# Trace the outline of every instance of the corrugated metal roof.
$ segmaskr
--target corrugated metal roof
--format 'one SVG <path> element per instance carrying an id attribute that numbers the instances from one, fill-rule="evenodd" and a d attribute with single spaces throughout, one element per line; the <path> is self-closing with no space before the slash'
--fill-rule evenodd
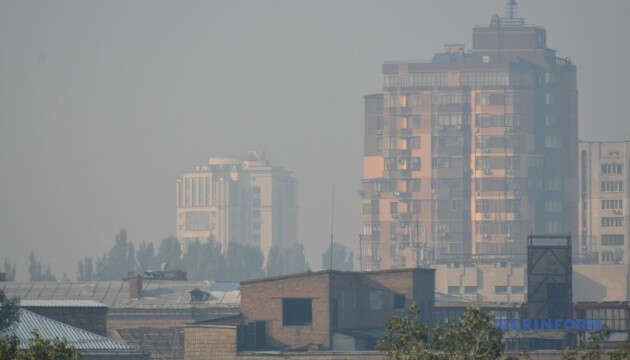
<path id="1" fill-rule="evenodd" d="M 129 285 L 127 281 L 60 282 L 0 282 L 0 286 L 8 297 L 17 297 L 23 300 L 63 300 L 68 299 L 91 300 L 103 303 L 112 308 L 170 308 L 183 309 L 193 307 L 197 308 L 204 307 L 208 308 L 221 307 L 238 307 L 240 303 L 240 293 L 238 289 L 227 291 L 228 287 L 219 285 L 220 290 L 213 289 L 214 281 L 182 281 L 152 280 L 144 279 L 143 284 L 143 295 L 140 299 L 130 298 L 129 293 Z M 196 301 L 191 303 L 189 292 L 195 288 L 213 295 L 206 301 L 200 302 Z"/>
<path id="2" fill-rule="evenodd" d="M 20 301 L 20 306 L 27 307 L 81 307 L 85 308 L 90 307 L 107 307 L 107 305 L 103 303 L 96 301 L 92 300 L 74 299 L 65 299 L 61 300 L 51 299 L 27 299 Z"/>
<path id="3" fill-rule="evenodd" d="M 53 340 L 57 337 L 61 339 L 65 338 L 69 344 L 81 351 L 126 351 L 135 350 L 131 346 L 121 343 L 100 335 L 78 328 L 57 321 L 32 312 L 25 309 L 20 309 L 20 320 L 3 333 L 9 333 L 14 331 L 20 340 L 22 345 L 26 345 L 32 337 L 32 332 L 36 329 L 44 339 Z"/>

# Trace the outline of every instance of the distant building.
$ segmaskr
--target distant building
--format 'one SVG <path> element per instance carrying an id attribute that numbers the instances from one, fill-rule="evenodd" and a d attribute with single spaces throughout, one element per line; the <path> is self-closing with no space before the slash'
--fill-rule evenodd
<path id="1" fill-rule="evenodd" d="M 546 32 L 543 27 L 527 25 L 516 14 L 516 1 L 508 1 L 505 17 L 493 16 L 490 24 L 473 28 L 473 49 L 467 52 L 462 44 L 449 44 L 429 62 L 406 61 L 386 62 L 382 67 L 384 78 L 383 93 L 365 96 L 365 129 L 360 247 L 361 270 L 393 269 L 438 263 L 464 262 L 473 259 L 524 261 L 527 235 L 531 233 L 574 233 L 577 228 L 577 149 L 578 129 L 576 67 L 547 46 Z"/>
<path id="2" fill-rule="evenodd" d="M 290 171 L 283 168 L 271 165 L 264 155 L 252 152 L 246 156 L 238 157 L 211 157 L 206 165 L 194 167 L 194 171 L 184 173 L 177 181 L 176 188 L 177 222 L 176 229 L 177 237 L 184 251 L 191 241 L 198 240 L 204 242 L 211 237 L 219 243 L 224 251 L 234 242 L 256 246 L 260 248 L 266 260 L 272 246 L 286 247 L 297 241 L 297 181 Z"/>
<path id="3" fill-rule="evenodd" d="M 241 315 L 233 317 L 199 322 L 185 328 L 185 359 L 198 359 L 240 358 L 240 354 L 248 358 L 265 358 L 265 352 L 276 351 L 279 356 L 290 358 L 292 352 L 304 360 L 317 353 L 327 359 L 383 359 L 379 352 L 364 353 L 374 349 L 375 343 L 384 333 L 386 324 L 393 315 L 405 313 L 407 307 L 414 303 L 418 305 L 423 320 L 432 323 L 435 298 L 434 289 L 434 269 L 415 268 L 411 269 L 368 272 L 321 271 L 245 281 L 241 282 Z M 321 351 L 334 352 L 327 355 Z"/>
<path id="4" fill-rule="evenodd" d="M 56 338 L 62 339 L 66 339 L 69 345 L 75 347 L 80 351 L 82 359 L 87 360 L 149 360 L 149 354 L 131 346 L 91 332 L 48 318 L 25 309 L 20 309 L 19 320 L 0 335 L 4 335 L 14 332 L 18 337 L 22 345 L 27 345 L 32 337 L 32 332 L 36 330 L 44 339 L 52 341 Z"/>
<path id="5" fill-rule="evenodd" d="M 601 142 L 581 141 L 579 145 L 579 231 L 577 235 L 578 243 L 575 249 L 578 259 L 585 263 L 608 264 L 629 264 L 629 255 L 630 224 L 623 208 L 630 206 L 628 167 L 630 163 L 630 141 L 619 141 Z"/>

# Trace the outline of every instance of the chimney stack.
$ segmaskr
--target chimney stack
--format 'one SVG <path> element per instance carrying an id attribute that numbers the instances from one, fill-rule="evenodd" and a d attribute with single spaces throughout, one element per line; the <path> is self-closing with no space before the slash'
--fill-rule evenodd
<path id="1" fill-rule="evenodd" d="M 142 279 L 142 275 L 137 273 L 129 273 L 127 279 L 129 283 L 129 294 L 130 298 L 137 299 L 141 298 L 142 296 L 142 288 L 143 284 Z"/>

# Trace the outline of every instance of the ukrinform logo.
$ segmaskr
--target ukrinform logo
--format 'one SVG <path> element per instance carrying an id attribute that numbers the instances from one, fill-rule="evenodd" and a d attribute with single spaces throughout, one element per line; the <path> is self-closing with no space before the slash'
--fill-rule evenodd
<path id="1" fill-rule="evenodd" d="M 601 325 L 600 320 L 572 319 L 518 319 L 504 320 L 498 319 L 494 321 L 498 328 L 503 331 L 519 330 L 523 331 L 530 330 L 554 330 L 577 331 L 601 330 Z"/>

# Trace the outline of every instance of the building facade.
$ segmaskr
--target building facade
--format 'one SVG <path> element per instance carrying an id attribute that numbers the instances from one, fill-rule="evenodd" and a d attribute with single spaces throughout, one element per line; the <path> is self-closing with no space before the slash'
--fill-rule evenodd
<path id="1" fill-rule="evenodd" d="M 628 186 L 628 166 L 630 159 L 630 141 L 608 142 L 591 142 L 581 141 L 579 145 L 579 185 L 580 189 L 579 204 L 579 243 L 576 251 L 579 258 L 586 263 L 609 264 L 628 264 L 628 241 L 630 228 L 628 224 L 628 218 L 625 214 L 624 205 L 628 206 L 629 197 Z"/>
<path id="2" fill-rule="evenodd" d="M 509 0 L 505 17 L 493 16 L 490 25 L 475 27 L 473 31 L 473 49 L 467 52 L 462 44 L 449 44 L 429 62 L 386 62 L 383 66 L 384 84 L 383 93 L 365 96 L 364 174 L 362 181 L 362 228 L 360 239 L 362 270 L 390 269 L 429 264 L 487 259 L 517 259 L 524 261 L 527 235 L 531 233 L 571 233 L 577 229 L 577 99 L 576 68 L 568 59 L 560 58 L 546 45 L 546 31 L 543 27 L 526 25 L 523 19 L 516 17 L 516 3 Z"/>
<path id="3" fill-rule="evenodd" d="M 176 233 L 183 250 L 192 241 L 197 240 L 204 242 L 211 238 L 215 239 L 225 252 L 230 243 L 236 242 L 259 247 L 266 259 L 272 246 L 286 247 L 297 240 L 297 181 L 290 171 L 270 164 L 264 155 L 252 152 L 246 156 L 238 157 L 211 157 L 207 165 L 196 166 L 193 171 L 185 173 L 177 180 L 176 187 L 177 220 Z"/>

